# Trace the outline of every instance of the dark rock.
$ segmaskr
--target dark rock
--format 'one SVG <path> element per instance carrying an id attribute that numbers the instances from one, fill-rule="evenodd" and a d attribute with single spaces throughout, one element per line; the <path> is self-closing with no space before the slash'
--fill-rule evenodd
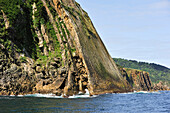
<path id="1" fill-rule="evenodd" d="M 127 81 L 131 86 L 131 88 L 132 86 L 134 90 L 138 91 L 142 90 L 147 91 L 152 90 L 152 86 L 151 81 L 149 75 L 149 73 L 142 71 L 134 69 L 120 68 L 119 69 L 125 80 L 127 80 Z"/>
<path id="2" fill-rule="evenodd" d="M 63 83 L 65 79 L 66 78 L 61 78 L 56 80 L 53 82 L 53 86 L 54 85 L 56 89 L 60 88 Z"/>
<path id="3" fill-rule="evenodd" d="M 120 74 L 115 64 L 106 49 L 104 45 L 96 31 L 91 21 L 86 12 L 81 9 L 76 3 L 75 0 L 54 0 L 54 4 L 49 1 L 50 5 L 54 5 L 56 12 L 58 16 L 54 18 L 53 14 L 47 5 L 47 0 L 41 0 L 43 5 L 43 9 L 37 7 L 37 2 L 32 5 L 26 3 L 22 5 L 27 5 L 30 7 L 21 12 L 17 12 L 15 13 L 19 16 L 17 22 L 11 21 L 8 26 L 12 26 L 12 28 L 7 30 L 8 36 L 2 36 L 2 40 L 6 43 L 5 47 L 10 47 L 6 48 L 0 43 L 0 75 L 1 84 L 5 84 L 5 87 L 0 86 L 0 94 L 12 94 L 12 95 L 36 93 L 51 93 L 55 91 L 55 95 L 60 95 L 64 92 L 68 96 L 78 93 L 80 89 L 82 91 L 87 87 L 90 93 L 91 94 L 97 94 L 117 92 L 123 92 L 130 91 L 129 86 Z M 47 27 L 47 23 L 37 21 L 36 25 L 33 25 L 33 29 L 29 29 L 28 23 L 35 21 L 36 11 L 40 12 L 38 11 L 42 9 L 45 16 L 41 16 L 39 20 L 45 20 L 49 19 L 50 24 L 50 29 L 54 30 L 54 32 L 49 31 Z M 26 31 L 22 30 L 16 30 L 17 23 L 22 21 L 23 29 L 27 29 Z M 73 13 L 67 12 L 64 6 L 70 6 L 74 9 Z M 0 16 L 8 20 L 8 14 L 2 13 L 4 14 Z M 27 19 L 28 17 L 26 13 L 33 9 L 33 12 L 29 14 L 31 18 Z M 36 38 L 30 35 L 30 32 L 35 32 Z M 142 74 L 141 79 L 146 77 L 148 75 Z M 62 23 L 58 30 L 57 23 L 59 26 L 59 22 L 63 22 Z M 19 15 L 17 14 L 23 13 L 23 15 Z M 12 25 L 16 22 L 16 26 Z M 4 38 L 9 40 L 7 42 Z M 80 19 L 80 14 L 82 16 Z M 57 40 L 55 39 L 57 35 Z M 65 35 L 63 32 L 64 29 Z M 21 35 L 24 34 L 24 37 Z M 91 37 L 90 39 L 87 37 Z M 148 86 L 144 86 L 145 88 Z"/>

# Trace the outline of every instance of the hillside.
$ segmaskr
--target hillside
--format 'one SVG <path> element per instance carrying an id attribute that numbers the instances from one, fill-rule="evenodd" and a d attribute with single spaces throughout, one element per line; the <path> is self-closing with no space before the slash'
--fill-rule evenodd
<path id="1" fill-rule="evenodd" d="M 149 72 L 151 80 L 154 83 L 158 83 L 159 81 L 163 81 L 165 83 L 166 81 L 169 85 L 170 83 L 170 69 L 164 66 L 152 63 L 143 62 L 139 62 L 134 60 L 129 60 L 118 58 L 113 58 L 114 60 L 117 64 L 126 68 L 138 69 L 140 70 Z"/>

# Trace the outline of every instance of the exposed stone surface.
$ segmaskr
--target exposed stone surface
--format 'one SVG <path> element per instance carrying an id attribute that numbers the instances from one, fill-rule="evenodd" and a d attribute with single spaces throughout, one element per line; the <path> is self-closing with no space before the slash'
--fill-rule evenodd
<path id="1" fill-rule="evenodd" d="M 3 15 L 3 17 L 5 24 L 5 28 L 8 29 L 9 27 L 9 21 L 6 15 L 2 9 L 1 11 Z"/>
<path id="2" fill-rule="evenodd" d="M 129 84 L 130 84 L 133 89 L 133 90 L 138 91 L 149 91 L 153 89 L 152 87 L 152 83 L 149 76 L 149 73 L 144 71 L 134 69 L 120 68 L 119 69 L 123 76 L 125 80 L 127 80 Z"/>
<path id="3" fill-rule="evenodd" d="M 2 44 L 0 44 L 0 95 L 14 95 L 36 93 L 53 93 L 57 95 L 62 95 L 69 96 L 74 94 L 78 94 L 78 91 L 85 92 L 85 89 L 88 89 L 91 95 L 97 94 L 126 92 L 131 91 L 131 88 L 128 82 L 124 80 L 114 62 L 110 56 L 103 43 L 97 33 L 88 15 L 80 6 L 75 0 L 52 0 L 48 1 L 44 0 L 38 0 L 30 3 L 31 9 L 33 11 L 29 12 L 26 7 L 22 13 L 29 16 L 32 14 L 32 18 L 26 19 L 20 15 L 21 17 L 16 20 L 15 21 L 30 25 L 31 22 L 32 26 L 25 26 L 25 36 L 19 36 L 22 34 L 18 33 L 24 29 L 15 30 L 16 26 L 12 29 L 9 30 L 5 29 L 8 33 L 7 35 L 2 35 Z M 7 17 L 3 11 L 2 11 L 1 15 L 2 19 L 0 21 L 2 26 L 10 27 Z M 147 74 L 143 72 L 142 76 L 147 76 Z M 145 90 L 149 88 L 149 86 L 144 86 Z M 26 11 L 30 14 L 25 14 L 24 11 Z M 24 42 L 22 43 L 18 42 L 18 40 Z M 11 26 L 15 23 L 11 24 Z"/>
<path id="4" fill-rule="evenodd" d="M 161 80 L 158 84 L 154 84 L 153 86 L 153 90 L 170 90 L 170 89 L 166 84 L 165 86 Z"/>

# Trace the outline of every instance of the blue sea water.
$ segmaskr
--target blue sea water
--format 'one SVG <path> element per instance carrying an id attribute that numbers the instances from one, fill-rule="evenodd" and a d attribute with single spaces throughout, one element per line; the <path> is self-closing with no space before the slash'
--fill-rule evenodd
<path id="1" fill-rule="evenodd" d="M 52 97 L 54 96 L 48 95 L 29 95 L 25 96 L 17 97 L 0 96 L 0 113 L 53 113 L 63 113 L 67 112 L 72 113 L 72 112 L 79 113 L 89 113 L 93 112 L 100 113 L 131 113 L 170 113 L 170 91 L 161 91 L 157 92 L 153 92 L 151 93 L 147 92 L 133 93 L 111 94 L 106 94 L 98 96 L 90 97 L 86 96 L 88 95 L 82 96 L 74 96 L 70 98 Z"/>

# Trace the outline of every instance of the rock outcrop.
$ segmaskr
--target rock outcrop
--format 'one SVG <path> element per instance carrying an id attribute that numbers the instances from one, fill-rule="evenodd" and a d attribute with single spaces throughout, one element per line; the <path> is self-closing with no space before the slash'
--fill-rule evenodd
<path id="1" fill-rule="evenodd" d="M 127 79 L 127 81 L 131 86 L 133 89 L 133 90 L 138 91 L 149 91 L 153 90 L 152 83 L 149 76 L 149 73 L 144 71 L 134 69 L 124 68 L 119 68 L 119 69 L 123 76 L 126 81 Z"/>
<path id="2" fill-rule="evenodd" d="M 170 88 L 161 81 L 157 84 L 154 84 L 153 86 L 153 90 L 170 90 Z"/>
<path id="3" fill-rule="evenodd" d="M 85 93 L 85 89 L 88 89 L 91 95 L 97 94 L 117 92 L 126 92 L 131 90 L 130 85 L 123 78 L 114 62 L 110 56 L 94 27 L 88 15 L 75 0 L 25 0 L 21 1 L 19 0 L 13 1 L 7 0 L 2 2 L 0 8 L 2 9 L 0 15 L 1 28 L 0 39 L 0 95 L 12 95 L 36 93 L 53 93 L 57 95 L 64 95 L 68 96 L 76 94 L 80 91 Z M 10 1 L 12 5 L 7 4 Z"/>

